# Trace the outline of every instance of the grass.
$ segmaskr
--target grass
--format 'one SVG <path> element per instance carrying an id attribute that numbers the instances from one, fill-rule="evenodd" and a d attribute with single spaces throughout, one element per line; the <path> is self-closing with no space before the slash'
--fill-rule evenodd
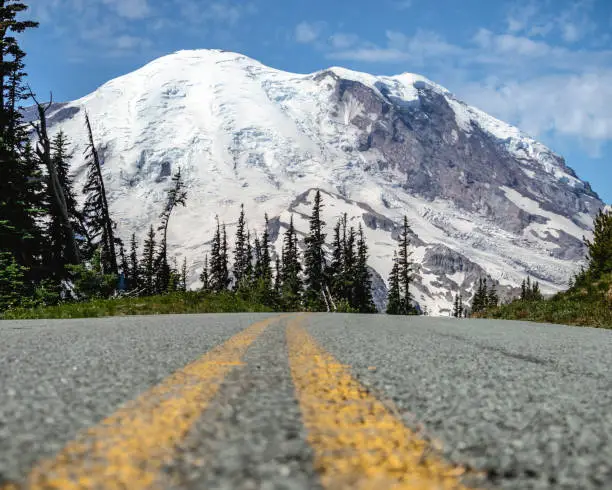
<path id="1" fill-rule="evenodd" d="M 564 292 L 559 293 L 549 299 L 538 301 L 522 301 L 518 300 L 486 311 L 478 315 L 478 317 L 513 320 L 523 320 L 539 322 L 595 327 L 612 329 L 612 273 L 588 284 L 576 286 Z"/>
<path id="2" fill-rule="evenodd" d="M 214 294 L 207 294 L 199 292 L 185 292 L 151 297 L 104 299 L 98 299 L 76 303 L 66 303 L 55 306 L 39 307 L 28 309 L 20 308 L 7 311 L 0 315 L 0 319 L 54 319 L 91 318 L 115 316 L 172 314 L 207 313 L 260 312 L 269 312 L 273 310 L 265 306 L 247 301 L 232 293 Z"/>

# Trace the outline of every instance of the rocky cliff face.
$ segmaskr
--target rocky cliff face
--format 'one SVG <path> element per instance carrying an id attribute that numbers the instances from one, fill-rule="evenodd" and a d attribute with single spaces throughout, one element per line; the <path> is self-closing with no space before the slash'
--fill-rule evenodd
<path id="1" fill-rule="evenodd" d="M 545 293 L 562 289 L 583 258 L 582 235 L 588 235 L 593 215 L 604 203 L 553 151 L 512 127 L 458 100 L 446 89 L 418 75 L 406 74 L 381 78 L 336 67 L 306 76 L 277 71 L 239 54 L 216 51 L 184 51 L 159 59 L 131 74 L 111 81 L 83 99 L 55 106 L 50 114 L 51 133 L 64 129 L 75 145 L 73 168 L 78 180 L 83 178 L 82 150 L 87 146 L 82 115 L 87 110 L 93 122 L 95 137 L 102 152 L 112 209 L 119 218 L 120 233 L 125 239 L 134 231 L 143 236 L 148 225 L 157 219 L 170 175 L 180 165 L 187 179 L 189 192 L 188 208 L 179 210 L 171 225 L 170 247 L 190 262 L 194 287 L 217 213 L 232 233 L 241 201 L 245 204 L 251 229 L 261 230 L 264 211 L 270 215 L 275 246 L 280 249 L 281 235 L 293 213 L 298 230 L 305 234 L 314 188 L 323 190 L 328 233 L 344 212 L 354 224 L 363 223 L 370 247 L 377 303 L 384 307 L 387 278 L 402 216 L 407 213 L 413 230 L 414 258 L 419 265 L 419 277 L 415 284 L 415 298 L 433 314 L 448 314 L 456 291 L 469 298 L 479 276 L 499 284 L 502 295 L 512 293 L 527 273 L 541 281 Z"/>

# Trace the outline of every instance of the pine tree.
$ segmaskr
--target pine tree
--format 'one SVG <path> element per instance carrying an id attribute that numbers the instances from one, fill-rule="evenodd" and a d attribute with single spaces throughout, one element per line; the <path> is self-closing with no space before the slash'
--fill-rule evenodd
<path id="1" fill-rule="evenodd" d="M 155 280 L 155 251 L 156 249 L 155 232 L 152 224 L 143 246 L 143 257 L 141 262 L 140 273 L 145 295 L 151 295 L 155 294 L 156 287 Z"/>
<path id="2" fill-rule="evenodd" d="M 282 296 L 284 304 L 288 311 L 294 311 L 299 309 L 301 305 L 302 287 L 302 281 L 300 276 L 302 269 L 300 261 L 297 235 L 294 225 L 293 216 L 291 216 L 289 226 L 284 235 L 282 255 Z"/>
<path id="3" fill-rule="evenodd" d="M 131 239 L 129 262 L 128 287 L 129 290 L 136 290 L 140 289 L 140 270 L 138 262 L 138 254 L 136 236 L 133 232 Z"/>
<path id="4" fill-rule="evenodd" d="M 355 270 L 354 293 L 353 293 L 355 309 L 361 313 L 372 313 L 376 312 L 376 307 L 373 300 L 372 293 L 372 282 L 369 269 L 367 265 L 368 255 L 368 250 L 362 227 L 360 223 L 358 232 L 357 251 L 357 258 L 355 266 Z"/>
<path id="5" fill-rule="evenodd" d="M 409 225 L 407 216 L 404 216 L 403 226 L 400 234 L 398 259 L 400 288 L 401 294 L 401 310 L 402 314 L 414 314 L 415 310 L 412 304 L 412 295 L 410 291 L 410 285 L 413 279 L 413 263 L 411 259 L 412 252 L 409 250 L 410 244 L 410 238 L 411 230 Z"/>
<path id="6" fill-rule="evenodd" d="M 237 228 L 234 252 L 234 262 L 233 273 L 235 282 L 234 285 L 234 289 L 237 290 L 241 289 L 246 278 L 247 262 L 247 241 L 245 217 L 244 204 L 242 204 Z"/>
<path id="7" fill-rule="evenodd" d="M 160 293 L 164 293 L 169 290 L 170 270 L 167 254 L 167 235 L 169 223 L 172 213 L 177 206 L 186 206 L 186 202 L 187 194 L 181 172 L 180 166 L 172 179 L 172 185 L 167 192 L 167 198 L 165 207 L 160 215 L 161 223 L 157 231 L 162 231 L 162 237 L 159 246 L 159 253 L 156 262 L 157 288 Z"/>
<path id="8" fill-rule="evenodd" d="M 129 277 L 130 271 L 129 264 L 124 247 L 122 242 L 120 245 L 119 259 L 120 257 L 120 281 L 119 290 L 129 290 Z"/>
<path id="9" fill-rule="evenodd" d="M 69 158 L 65 136 L 60 132 L 52 143 L 48 137 L 46 113 L 52 102 L 43 107 L 32 94 L 32 97 L 38 109 L 39 121 L 32 124 L 38 138 L 36 149 L 36 154 L 39 164 L 47 170 L 46 187 L 48 199 L 48 212 L 50 216 L 48 231 L 48 241 L 50 252 L 51 273 L 56 280 L 66 278 L 67 274 L 65 266 L 69 264 L 78 265 L 81 261 L 81 253 L 76 239 L 75 224 L 78 220 L 78 214 L 76 210 L 76 201 L 68 174 L 67 162 Z"/>
<path id="10" fill-rule="evenodd" d="M 326 276 L 329 282 L 332 296 L 338 300 L 342 298 L 343 292 L 344 251 L 345 245 L 342 240 L 341 234 L 343 218 L 340 218 L 334 228 L 331 259 L 326 272 Z"/>
<path id="11" fill-rule="evenodd" d="M 222 228 L 217 215 L 216 220 L 216 228 L 211 247 L 209 280 L 211 291 L 218 293 L 226 290 L 229 285 L 229 279 L 227 247 L 227 239 L 225 229 L 225 223 Z"/>
<path id="12" fill-rule="evenodd" d="M 206 254 L 205 257 L 204 264 L 202 272 L 200 276 L 200 281 L 202 282 L 202 286 L 201 290 L 204 292 L 208 292 L 211 290 L 210 285 L 209 267 L 209 263 L 208 254 Z"/>
<path id="13" fill-rule="evenodd" d="M 266 212 L 265 217 L 264 231 L 262 235 L 261 246 L 261 252 L 260 269 L 258 272 L 258 276 L 264 280 L 264 288 L 267 290 L 271 289 L 272 283 L 271 260 L 270 250 L 269 219 Z"/>
<path id="14" fill-rule="evenodd" d="M 394 252 L 393 265 L 389 277 L 389 287 L 386 313 L 392 315 L 397 315 L 401 314 L 402 302 L 400 286 L 400 271 L 397 253 Z"/>
<path id="15" fill-rule="evenodd" d="M 247 229 L 246 243 L 245 266 L 243 284 L 240 289 L 243 293 L 249 291 L 252 287 L 254 280 L 253 278 L 254 274 L 254 270 L 253 265 L 254 257 L 253 246 L 251 241 L 251 237 L 250 230 Z"/>
<path id="16" fill-rule="evenodd" d="M 89 142 L 86 153 L 88 170 L 86 183 L 83 192 L 87 195 L 83 215 L 91 237 L 100 241 L 102 273 L 118 275 L 118 267 L 116 254 L 115 225 L 110 214 L 99 155 L 95 145 L 90 121 L 87 113 L 85 119 Z"/>
<path id="17" fill-rule="evenodd" d="M 491 285 L 491 286 L 488 293 L 487 308 L 493 308 L 497 307 L 499 302 L 499 298 L 497 292 L 495 288 L 495 285 Z"/>
<path id="18" fill-rule="evenodd" d="M 347 220 L 345 215 L 343 233 L 344 251 L 342 275 L 342 297 L 351 309 L 351 310 L 356 308 L 356 302 L 354 296 L 354 292 L 356 284 L 356 257 L 355 250 L 356 234 L 354 228 L 350 227 L 345 233 Z"/>
<path id="19" fill-rule="evenodd" d="M 463 303 L 463 299 L 461 294 L 459 294 L 458 311 L 458 317 L 461 318 L 464 316 L 465 311 Z"/>
<path id="20" fill-rule="evenodd" d="M 181 269 L 180 278 L 180 291 L 185 292 L 187 291 L 187 261 L 186 257 L 184 257 Z"/>
<path id="21" fill-rule="evenodd" d="M 6 252 L 0 252 L 0 312 L 4 311 L 10 308 L 20 306 L 26 293 L 26 282 L 25 275 L 26 269 L 17 263 L 14 256 L 10 253 Z"/>
<path id="22" fill-rule="evenodd" d="M 326 311 L 326 307 L 323 290 L 324 288 L 325 256 L 324 248 L 325 242 L 325 235 L 323 232 L 324 223 L 321 218 L 322 203 L 321 200 L 321 192 L 317 190 L 315 196 L 312 212 L 309 221 L 310 232 L 305 241 L 304 263 L 305 285 L 304 297 L 307 309 L 313 311 Z"/>
<path id="23" fill-rule="evenodd" d="M 459 311 L 459 296 L 460 295 L 456 294 L 454 300 L 452 315 L 453 316 L 456 318 L 458 318 L 460 314 Z"/>
<path id="24" fill-rule="evenodd" d="M 19 107 L 20 102 L 28 98 L 23 81 L 25 74 L 23 61 L 25 54 L 17 42 L 15 34 L 38 26 L 37 22 L 17 20 L 17 15 L 27 9 L 26 4 L 10 0 L 3 0 L 0 7 L 0 211 L 0 252 L 10 253 L 19 265 L 26 267 L 23 271 L 26 277 L 35 278 L 36 270 L 39 266 L 43 249 L 42 231 L 36 222 L 42 214 L 41 204 L 42 180 L 38 163 L 34 157 L 24 125 Z"/>
<path id="25" fill-rule="evenodd" d="M 587 270 L 590 276 L 596 279 L 605 274 L 612 272 L 612 210 L 605 211 L 601 208 L 595 217 L 593 225 L 593 240 L 583 239 L 588 251 L 587 257 L 588 265 Z"/>

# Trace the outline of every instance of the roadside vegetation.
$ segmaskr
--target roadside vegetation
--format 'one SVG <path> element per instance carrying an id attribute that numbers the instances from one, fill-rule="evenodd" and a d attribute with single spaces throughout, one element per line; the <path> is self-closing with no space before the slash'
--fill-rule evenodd
<path id="1" fill-rule="evenodd" d="M 587 251 L 587 267 L 582 269 L 572 280 L 567 291 L 561 292 L 548 299 L 543 299 L 538 289 L 534 294 L 533 287 L 525 289 L 524 282 L 521 297 L 509 303 L 485 309 L 472 315 L 475 317 L 533 321 L 605 328 L 612 328 L 612 210 L 600 210 L 594 221 L 594 233 L 593 240 L 585 240 Z"/>
<path id="2" fill-rule="evenodd" d="M 82 302 L 75 302 L 59 304 L 54 306 L 40 306 L 33 308 L 18 308 L 5 311 L 3 319 L 54 319 L 91 318 L 112 316 L 174 314 L 215 313 L 256 312 L 265 312 L 274 311 L 269 307 L 255 303 L 231 293 L 216 294 L 197 292 L 176 292 L 168 294 L 148 297 L 123 297 L 111 299 L 94 299 Z"/>

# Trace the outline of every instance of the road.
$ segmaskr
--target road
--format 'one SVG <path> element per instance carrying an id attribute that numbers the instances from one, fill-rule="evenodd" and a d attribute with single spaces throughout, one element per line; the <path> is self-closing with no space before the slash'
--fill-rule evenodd
<path id="1" fill-rule="evenodd" d="M 612 331 L 517 322 L 331 314 L 231 314 L 109 318 L 62 321 L 0 321 L 0 489 L 75 489 L 79 488 L 174 489 L 333 489 L 337 488 L 466 489 L 612 489 Z"/>

